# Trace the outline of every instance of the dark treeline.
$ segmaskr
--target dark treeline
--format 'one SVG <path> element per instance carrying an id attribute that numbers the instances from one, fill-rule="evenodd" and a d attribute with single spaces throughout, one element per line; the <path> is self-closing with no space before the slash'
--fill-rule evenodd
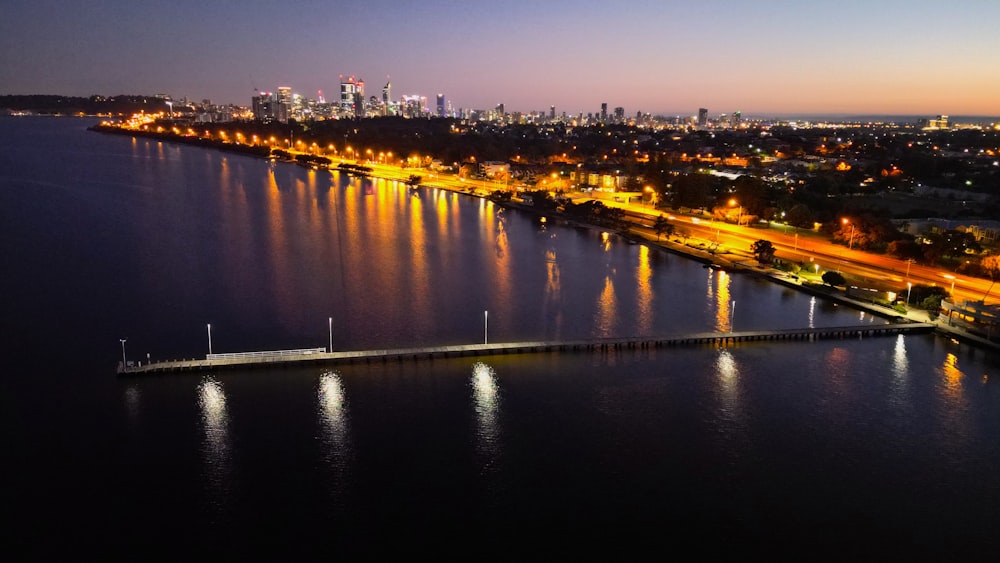
<path id="1" fill-rule="evenodd" d="M 167 111 L 168 107 L 163 99 L 149 96 L 131 95 L 77 97 L 54 95 L 1 95 L 0 100 L 0 110 L 9 111 L 28 111 L 38 114 L 54 115 L 58 114 L 65 115 L 83 114 L 90 115 L 106 114 L 123 115 L 130 115 L 141 112 L 152 113 Z"/>

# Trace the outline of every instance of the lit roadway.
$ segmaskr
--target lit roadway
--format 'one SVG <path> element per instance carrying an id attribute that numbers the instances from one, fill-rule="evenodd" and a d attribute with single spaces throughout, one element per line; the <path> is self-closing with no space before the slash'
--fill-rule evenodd
<path id="1" fill-rule="evenodd" d="M 601 200 L 605 205 L 623 208 L 631 218 L 641 220 L 644 225 L 651 227 L 656 216 L 663 215 L 681 232 L 686 231 L 690 237 L 718 243 L 721 251 L 726 247 L 748 253 L 754 241 L 762 239 L 770 241 L 776 250 L 776 256 L 788 262 L 802 262 L 808 269 L 819 263 L 819 272 L 835 270 L 885 289 L 896 291 L 902 296 L 907 289 L 906 283 L 943 286 L 951 293 L 953 286 L 955 297 L 959 300 L 980 301 L 991 291 L 991 281 L 955 275 L 937 268 L 924 266 L 885 255 L 867 253 L 830 242 L 817 233 L 774 223 L 761 223 L 759 227 L 740 226 L 703 217 L 683 215 L 653 209 L 648 205 Z"/>
<path id="2" fill-rule="evenodd" d="M 760 238 L 770 241 L 776 250 L 776 257 L 788 262 L 801 263 L 807 268 L 820 267 L 812 273 L 834 270 L 872 285 L 877 289 L 896 291 L 902 297 L 907 290 L 907 283 L 942 286 L 952 292 L 957 300 L 978 301 L 992 293 L 990 281 L 956 275 L 938 268 L 924 266 L 885 255 L 873 254 L 852 249 L 840 244 L 834 244 L 815 232 L 774 223 L 762 223 L 756 227 L 740 226 L 707 218 L 656 210 L 648 205 L 616 201 L 583 193 L 573 194 L 573 200 L 597 199 L 609 207 L 624 208 L 629 219 L 643 225 L 639 230 L 655 239 L 656 235 L 651 228 L 656 216 L 663 215 L 673 224 L 678 232 L 686 232 L 690 238 L 699 239 L 708 244 L 716 243 L 720 252 L 730 248 L 749 255 L 751 245 Z M 503 189 L 504 184 L 482 180 L 461 178 L 455 174 L 432 173 L 420 168 L 403 168 L 398 166 L 368 162 L 374 176 L 406 182 L 411 174 L 421 176 L 423 185 L 465 192 L 472 191 L 484 195 L 497 189 Z"/>

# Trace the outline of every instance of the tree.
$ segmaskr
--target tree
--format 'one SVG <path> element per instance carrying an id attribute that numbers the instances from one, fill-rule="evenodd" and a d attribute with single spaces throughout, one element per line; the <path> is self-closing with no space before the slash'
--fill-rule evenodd
<path id="1" fill-rule="evenodd" d="M 814 215 L 807 205 L 799 203 L 792 206 L 788 211 L 785 218 L 790 225 L 803 228 L 812 228 L 814 221 Z"/>
<path id="2" fill-rule="evenodd" d="M 760 239 L 751 244 L 751 249 L 758 262 L 762 264 L 768 264 L 773 261 L 776 250 L 771 242 L 764 239 Z"/>
<path id="3" fill-rule="evenodd" d="M 893 241 L 887 246 L 887 253 L 901 259 L 920 259 L 924 258 L 923 249 L 920 244 L 913 240 L 906 238 Z"/>
<path id="4" fill-rule="evenodd" d="M 664 234 L 670 236 L 674 231 L 674 225 L 671 223 L 661 214 L 654 222 L 653 229 L 656 233 L 659 241 Z"/>
<path id="5" fill-rule="evenodd" d="M 831 286 L 842 286 L 847 282 L 843 275 L 840 272 L 832 271 L 833 270 L 825 272 L 822 276 L 822 280 L 827 284 Z"/>
<path id="6" fill-rule="evenodd" d="M 983 269 L 988 275 L 992 282 L 982 300 L 984 303 L 998 278 L 1000 278 L 1000 255 L 990 255 L 981 260 L 980 264 Z"/>
<path id="7" fill-rule="evenodd" d="M 710 204 L 712 197 L 712 192 L 711 177 L 705 174 L 696 174 L 685 174 L 680 176 L 672 182 L 673 191 L 673 196 L 672 203 L 674 207 L 700 208 Z"/>

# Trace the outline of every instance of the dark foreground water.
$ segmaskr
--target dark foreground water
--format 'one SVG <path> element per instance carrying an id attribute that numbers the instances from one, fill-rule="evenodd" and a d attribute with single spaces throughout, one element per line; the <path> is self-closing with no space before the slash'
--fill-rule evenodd
<path id="1" fill-rule="evenodd" d="M 885 321 L 758 280 L 704 269 L 701 264 L 592 230 L 561 227 L 460 195 L 322 173 L 215 152 L 87 132 L 88 120 L 0 119 L 0 214 L 4 358 L 2 404 L 5 431 L 4 544 L 21 559 L 317 560 L 322 559 L 575 559 L 602 556 L 615 560 L 769 556 L 782 560 L 995 560 L 1000 509 L 1000 371 L 996 357 L 934 335 L 603 353 L 523 355 L 380 364 L 117 378 L 113 371 L 124 350 L 129 362 L 196 357 L 207 353 L 209 322 L 214 352 L 327 346 L 340 350 L 479 342 L 550 339 L 878 323 Z"/>

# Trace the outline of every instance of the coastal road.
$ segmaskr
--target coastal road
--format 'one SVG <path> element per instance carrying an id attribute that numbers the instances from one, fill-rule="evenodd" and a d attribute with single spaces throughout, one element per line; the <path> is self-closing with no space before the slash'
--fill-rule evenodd
<path id="1" fill-rule="evenodd" d="M 992 290 L 1000 290 L 988 280 L 957 275 L 939 268 L 925 266 L 885 255 L 868 253 L 830 242 L 820 234 L 773 223 L 763 223 L 753 226 L 740 226 L 699 216 L 667 212 L 653 209 L 648 206 L 579 194 L 573 200 L 597 199 L 606 205 L 624 209 L 629 219 L 650 228 L 659 215 L 666 217 L 679 232 L 685 232 L 691 237 L 703 241 L 708 245 L 717 244 L 719 251 L 735 249 L 740 253 L 749 253 L 752 244 L 759 239 L 769 240 L 776 248 L 776 257 L 786 261 L 818 266 L 816 273 L 834 270 L 871 285 L 877 289 L 895 291 L 901 295 L 907 290 L 907 283 L 944 287 L 959 300 L 978 301 L 993 295 Z M 655 238 L 651 228 L 646 232 Z"/>

